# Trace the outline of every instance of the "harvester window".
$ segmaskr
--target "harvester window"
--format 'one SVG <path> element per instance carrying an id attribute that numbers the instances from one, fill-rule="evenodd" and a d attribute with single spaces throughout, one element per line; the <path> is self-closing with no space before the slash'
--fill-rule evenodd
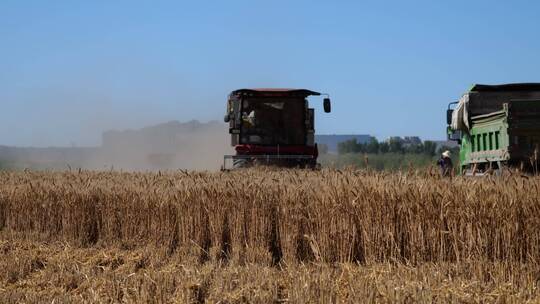
<path id="1" fill-rule="evenodd" d="M 489 150 L 493 150 L 494 145 L 493 144 L 494 140 L 493 139 L 494 134 L 493 132 L 489 132 Z"/>
<path id="2" fill-rule="evenodd" d="M 474 135 L 470 137 L 471 148 L 472 152 L 475 152 L 476 150 L 475 141 L 475 137 Z"/>
<path id="3" fill-rule="evenodd" d="M 243 117 L 241 144 L 247 144 L 270 145 L 301 145 L 305 144 L 306 137 L 305 112 L 305 100 L 297 98 L 281 98 L 277 99 L 269 97 L 253 98 L 248 101 L 247 99 L 243 100 L 242 111 L 242 119 Z"/>
<path id="4" fill-rule="evenodd" d="M 264 106 L 269 107 L 280 110 L 283 110 L 284 108 L 284 102 L 271 102 L 267 103 L 264 103 Z"/>
<path id="5" fill-rule="evenodd" d="M 483 134 L 482 135 L 482 139 L 483 151 L 489 150 L 487 148 L 487 134 L 485 133 Z"/>
<path id="6" fill-rule="evenodd" d="M 477 146 L 477 150 L 476 148 L 477 151 L 482 151 L 481 142 L 481 134 L 477 134 L 476 136 L 477 136 L 476 142 Z"/>
<path id="7" fill-rule="evenodd" d="M 497 131 L 495 133 L 495 148 L 497 151 L 500 147 L 499 139 L 500 135 L 500 133 L 501 132 Z"/>

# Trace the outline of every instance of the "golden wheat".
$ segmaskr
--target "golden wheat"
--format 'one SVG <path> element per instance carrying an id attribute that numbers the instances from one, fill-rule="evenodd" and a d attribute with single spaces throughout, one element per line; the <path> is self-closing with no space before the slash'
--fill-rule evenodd
<path id="1" fill-rule="evenodd" d="M 499 300 L 517 302 L 536 299 L 540 257 L 540 179 L 517 177 L 478 179 L 442 179 L 423 172 L 393 173 L 347 170 L 306 171 L 259 169 L 217 173 L 180 172 L 158 173 L 67 172 L 0 172 L 0 217 L 1 265 L 6 271 L 0 278 L 0 301 L 5 302 L 38 302 L 42 299 L 62 301 L 82 301 L 188 302 L 192 301 L 263 302 L 273 301 L 312 302 L 356 302 L 361 300 L 380 302 L 450 302 Z"/>

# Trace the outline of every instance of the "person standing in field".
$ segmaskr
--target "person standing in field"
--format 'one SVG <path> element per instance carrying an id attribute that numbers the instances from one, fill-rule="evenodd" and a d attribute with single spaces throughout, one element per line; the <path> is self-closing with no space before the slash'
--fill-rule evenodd
<path id="1" fill-rule="evenodd" d="M 441 158 L 439 159 L 437 163 L 439 166 L 441 170 L 441 175 L 444 177 L 448 177 L 452 175 L 453 169 L 453 164 L 451 158 L 451 154 L 449 150 L 443 152 Z"/>

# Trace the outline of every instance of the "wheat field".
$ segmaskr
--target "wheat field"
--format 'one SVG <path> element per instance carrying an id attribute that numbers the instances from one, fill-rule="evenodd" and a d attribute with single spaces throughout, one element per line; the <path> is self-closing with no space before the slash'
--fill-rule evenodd
<path id="1" fill-rule="evenodd" d="M 179 172 L 136 173 L 75 171 L 71 172 L 1 172 L 0 178 L 0 303 L 77 303 L 81 302 L 174 303 L 518 303 L 539 302 L 540 256 L 540 178 L 516 176 L 475 179 L 465 178 L 443 179 L 427 171 L 392 173 L 379 173 L 368 170 L 278 170 L 260 168 L 230 172 Z"/>

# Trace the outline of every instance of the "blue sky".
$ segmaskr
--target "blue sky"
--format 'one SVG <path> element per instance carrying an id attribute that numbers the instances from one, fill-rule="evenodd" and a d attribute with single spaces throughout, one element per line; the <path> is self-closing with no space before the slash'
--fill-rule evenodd
<path id="1" fill-rule="evenodd" d="M 136 128 L 164 121 L 197 119 L 203 121 L 222 118 L 227 94 L 234 89 L 246 87 L 299 87 L 331 93 L 334 113 L 322 113 L 320 99 L 311 100 L 317 109 L 317 131 L 322 134 L 341 133 L 367 133 L 383 138 L 392 135 L 418 135 L 425 139 L 444 139 L 446 105 L 457 98 L 474 83 L 537 82 L 540 69 L 540 2 L 530 1 L 250 1 L 41 1 L 1 0 L 0 9 L 0 145 L 99 145 L 102 130 Z"/>

